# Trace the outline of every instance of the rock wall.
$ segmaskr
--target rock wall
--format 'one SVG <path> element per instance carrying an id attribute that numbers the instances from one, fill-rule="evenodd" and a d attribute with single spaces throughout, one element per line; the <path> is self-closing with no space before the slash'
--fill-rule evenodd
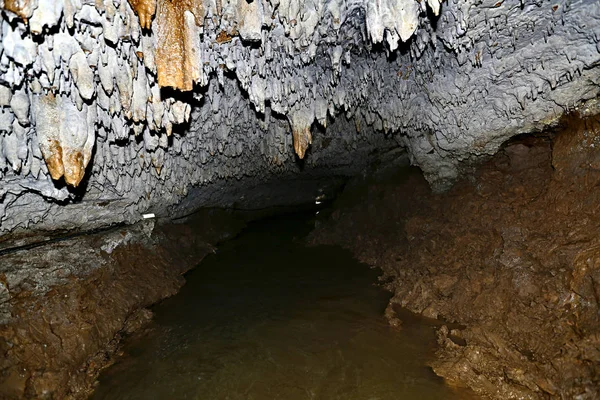
<path id="1" fill-rule="evenodd" d="M 445 193 L 434 195 L 420 174 L 400 174 L 370 183 L 366 188 L 342 194 L 338 208 L 312 237 L 319 243 L 340 244 L 349 249 L 362 261 L 382 268 L 387 276 L 388 288 L 395 293 L 386 312 L 393 325 L 399 325 L 397 309 L 401 307 L 428 317 L 438 318 L 446 323 L 438 332 L 440 348 L 432 365 L 434 371 L 452 384 L 468 386 L 487 399 L 546 399 L 550 398 L 595 399 L 600 396 L 600 250 L 598 238 L 600 231 L 599 191 L 600 175 L 600 117 L 582 119 L 576 116 L 565 120 L 556 137 L 552 132 L 511 142 L 474 173 Z"/>
<path id="2" fill-rule="evenodd" d="M 243 217 L 220 211 L 206 210 L 179 224 L 157 224 L 152 220 L 110 230 L 65 238 L 31 248 L 0 252 L 0 399 L 87 399 L 101 369 L 114 361 L 114 353 L 118 351 L 120 339 L 138 329 L 151 318 L 152 312 L 144 308 L 176 293 L 185 282 L 182 274 L 194 267 L 207 255 L 215 251 L 214 244 L 240 232 L 246 222 Z"/>
<path id="3" fill-rule="evenodd" d="M 429 181 L 438 189 L 445 189 L 457 178 L 461 164 L 492 153 L 510 136 L 544 127 L 584 100 L 596 97 L 600 91 L 599 54 L 600 4 L 593 0 L 576 2 L 451 0 L 441 5 L 437 0 L 326 1 L 306 0 L 205 0 L 2 0 L 0 77 L 0 233 L 35 226 L 40 229 L 67 229 L 136 221 L 147 211 L 173 215 L 170 206 L 185 198 L 189 188 L 221 182 L 237 183 L 251 177 L 287 176 L 339 167 L 349 175 L 364 167 L 369 154 L 401 145 L 408 149 L 412 163 L 421 167 Z M 291 150 L 306 160 L 301 169 Z M 393 140 L 386 140 L 382 133 L 393 133 Z"/>

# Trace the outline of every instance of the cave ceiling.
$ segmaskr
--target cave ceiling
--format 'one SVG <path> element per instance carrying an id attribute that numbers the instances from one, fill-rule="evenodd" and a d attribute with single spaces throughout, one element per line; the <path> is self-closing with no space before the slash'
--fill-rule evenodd
<path id="1" fill-rule="evenodd" d="M 593 0 L 570 1 L 452 0 L 349 0 L 232 0 L 2 0 L 0 75 L 0 232 L 33 225 L 70 228 L 138 219 L 145 210 L 166 209 L 187 196 L 190 188 L 226 180 L 295 172 L 300 158 L 307 167 L 328 168 L 361 163 L 372 150 L 403 147 L 435 189 L 445 189 L 455 181 L 463 164 L 494 153 L 505 140 L 517 134 L 539 130 L 556 122 L 560 116 L 598 97 L 600 89 L 600 2 Z"/>

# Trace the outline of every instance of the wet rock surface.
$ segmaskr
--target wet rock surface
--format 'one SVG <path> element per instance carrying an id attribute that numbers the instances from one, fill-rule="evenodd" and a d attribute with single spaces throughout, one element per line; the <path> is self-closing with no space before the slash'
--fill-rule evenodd
<path id="1" fill-rule="evenodd" d="M 213 243 L 235 233 L 243 226 L 242 222 L 226 213 L 208 211 L 204 214 L 191 216 L 186 224 L 163 224 L 155 227 L 153 220 L 110 231 L 59 240 L 26 250 L 5 251 L 0 257 L 0 379 L 0 399 L 34 398 L 39 399 L 75 399 L 86 398 L 90 388 L 102 368 L 111 363 L 111 355 L 118 350 L 121 338 L 142 326 L 152 317 L 152 313 L 144 308 L 176 293 L 185 282 L 182 274 L 194 266 L 206 255 L 214 250 Z"/>
<path id="2" fill-rule="evenodd" d="M 138 223 L 148 212 L 164 218 L 179 218 L 203 206 L 260 208 L 297 199 L 276 186 L 289 179 L 299 182 L 356 175 L 376 159 L 391 152 L 422 168 L 426 180 L 437 189 L 446 189 L 474 162 L 495 153 L 509 137 L 551 126 L 565 113 L 600 95 L 600 3 L 594 0 L 576 2 L 471 0 L 326 1 L 266 0 L 0 0 L 0 319 L 5 357 L 0 363 L 8 394 L 63 398 L 86 386 L 96 367 L 87 366 L 127 324 L 132 329 L 145 319 L 140 309 L 172 293 L 181 285 L 180 270 L 166 270 L 188 251 L 174 251 L 139 227 L 77 238 L 61 238 L 64 233 Z M 460 377 L 453 376 L 449 364 L 435 366 L 442 375 L 488 392 L 490 382 L 504 394 L 569 393 L 593 387 L 594 311 L 597 297 L 594 250 L 580 254 L 578 245 L 594 249 L 595 205 L 595 142 L 571 142 L 558 138 L 550 160 L 550 145 L 513 145 L 495 159 L 498 165 L 480 169 L 473 183 L 463 183 L 442 197 L 431 197 L 424 180 L 407 194 L 372 188 L 384 209 L 387 196 L 415 214 L 365 212 L 371 230 L 356 230 L 356 243 L 364 258 L 381 263 L 400 282 L 405 271 L 418 271 L 397 288 L 397 298 L 419 312 L 465 323 L 467 330 L 439 336 L 455 366 L 466 360 Z M 405 248 L 382 262 L 393 237 Z M 468 345 L 455 347 L 447 339 L 461 334 Z M 495 327 L 519 326 L 490 333 L 483 320 Z M 538 332 L 557 331 L 533 344 Z M 16 239 L 26 247 L 8 253 Z M 513 319 L 496 321 L 500 309 Z M 45 234 L 46 246 L 30 246 Z M 319 196 L 308 183 L 306 196 Z M 83 344 L 73 332 L 87 332 Z M 98 308 L 115 296 L 113 307 Z M 105 317 L 106 330 L 95 327 Z M 564 344 L 578 336 L 577 346 Z M 515 369 L 492 373 L 511 364 Z M 362 214 L 352 218 L 357 227 Z"/>
<path id="3" fill-rule="evenodd" d="M 320 243 L 338 243 L 350 249 L 363 261 L 383 268 L 390 280 L 389 287 L 395 293 L 386 314 L 398 325 L 394 308 L 401 306 L 423 315 L 461 324 L 460 328 L 441 328 L 438 333 L 440 346 L 437 359 L 432 365 L 435 372 L 453 384 L 466 385 L 483 395 L 493 398 L 565 398 L 594 399 L 600 396 L 600 214 L 600 168 L 600 121 L 598 117 L 586 119 L 574 117 L 562 121 L 559 131 L 510 142 L 495 156 L 447 193 L 434 195 L 418 172 L 384 177 L 362 189 L 349 187 L 329 222 L 313 233 L 313 240 Z"/>

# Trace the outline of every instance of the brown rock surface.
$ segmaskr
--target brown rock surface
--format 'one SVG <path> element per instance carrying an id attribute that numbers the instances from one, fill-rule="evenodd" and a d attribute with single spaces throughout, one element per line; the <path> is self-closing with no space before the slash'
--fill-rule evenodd
<path id="1" fill-rule="evenodd" d="M 117 351 L 120 339 L 138 329 L 152 316 L 151 312 L 145 308 L 177 292 L 185 281 L 182 274 L 196 265 L 207 254 L 213 251 L 211 243 L 215 243 L 227 234 L 240 230 L 239 222 L 232 219 L 224 219 L 217 214 L 210 214 L 188 224 L 174 224 L 158 226 L 152 231 L 152 222 L 117 230 L 59 240 L 36 248 L 0 254 L 0 266 L 7 271 L 0 274 L 0 289 L 8 288 L 9 298 L 0 295 L 0 399 L 75 399 L 86 398 L 100 370 L 110 364 L 112 354 Z"/>
<path id="2" fill-rule="evenodd" d="M 395 292 L 390 307 L 405 307 L 414 312 L 461 324 L 465 329 L 440 328 L 438 357 L 431 367 L 452 384 L 467 385 L 482 395 L 499 399 L 534 399 L 551 397 L 593 399 L 600 398 L 600 163 L 600 118 L 564 120 L 558 133 L 512 141 L 499 153 L 446 194 L 432 194 L 420 174 L 414 173 L 376 181 L 363 190 L 351 189 L 331 217 L 330 222 L 314 234 L 314 241 L 341 244 L 350 249 L 363 261 L 381 267 L 392 280 L 388 287 Z"/>
<path id="3" fill-rule="evenodd" d="M 156 51 L 156 59 L 158 82 L 161 87 L 171 87 L 186 91 L 192 90 L 195 82 L 200 78 L 201 70 L 201 65 L 198 54 L 198 46 L 196 42 L 199 38 L 200 34 L 199 28 L 203 26 L 204 14 L 203 6 L 201 0 L 158 0 L 155 25 L 155 32 L 158 44 Z M 186 17 L 187 12 L 194 16 L 191 24 Z"/>
<path id="4" fill-rule="evenodd" d="M 132 8 L 138 16 L 140 25 L 143 29 L 151 29 L 152 20 L 156 11 L 156 0 L 128 0 Z"/>
<path id="5" fill-rule="evenodd" d="M 312 142 L 312 136 L 310 132 L 310 127 L 306 127 L 302 129 L 294 129 L 292 130 L 294 145 L 294 149 L 299 158 L 303 160 L 305 153 L 309 146 Z"/>
<path id="6" fill-rule="evenodd" d="M 23 19 L 26 20 L 30 17 L 32 13 L 31 0 L 4 0 L 4 9 L 12 12 L 16 14 Z"/>

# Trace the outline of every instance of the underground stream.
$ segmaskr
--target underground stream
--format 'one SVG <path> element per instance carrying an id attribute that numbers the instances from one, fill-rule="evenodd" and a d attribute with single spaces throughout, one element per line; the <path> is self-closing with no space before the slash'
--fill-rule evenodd
<path id="1" fill-rule="evenodd" d="M 449 387 L 426 366 L 433 353 L 435 342 L 434 326 L 430 321 L 420 318 L 405 318 L 402 329 L 392 328 L 382 316 L 390 295 L 377 284 L 379 272 L 353 259 L 349 252 L 333 246 L 307 246 L 305 237 L 318 221 L 312 215 L 305 212 L 274 217 L 251 223 L 238 237 L 223 244 L 216 253 L 207 257 L 186 276 L 187 283 L 179 293 L 152 308 L 155 316 L 149 327 L 125 340 L 123 354 L 114 365 L 102 373 L 92 400 L 159 399 L 345 399 L 475 399 L 469 391 Z"/>
<path id="2" fill-rule="evenodd" d="M 0 400 L 170 399 L 323 399 L 452 399 L 478 396 L 494 400 L 600 399 L 600 0 L 0 0 Z M 337 196 L 335 207 L 324 220 L 325 209 L 264 219 L 267 212 L 294 209 Z M 391 173 L 410 165 L 415 174 Z"/>

